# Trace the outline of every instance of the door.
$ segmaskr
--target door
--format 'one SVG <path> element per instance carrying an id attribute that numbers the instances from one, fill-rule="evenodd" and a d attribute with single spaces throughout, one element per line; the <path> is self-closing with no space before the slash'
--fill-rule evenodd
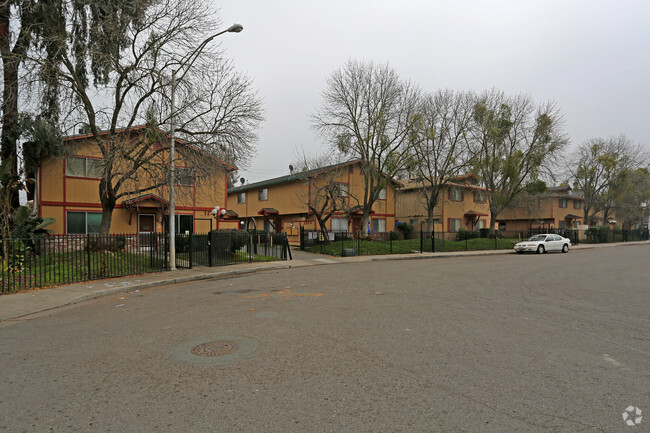
<path id="1" fill-rule="evenodd" d="M 139 243 L 140 249 L 151 249 L 154 245 L 154 238 L 153 234 L 155 231 L 155 216 L 152 214 L 138 214 L 138 223 Z"/>

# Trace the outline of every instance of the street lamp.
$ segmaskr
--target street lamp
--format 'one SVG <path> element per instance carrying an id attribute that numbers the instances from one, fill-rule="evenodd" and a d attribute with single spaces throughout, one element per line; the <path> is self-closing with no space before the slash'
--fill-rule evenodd
<path id="1" fill-rule="evenodd" d="M 205 39 L 195 50 L 188 55 L 179 68 L 172 70 L 171 87 L 170 140 L 170 174 L 169 185 L 170 189 L 169 210 L 170 254 L 169 267 L 171 271 L 176 270 L 175 249 L 175 239 L 175 190 L 174 168 L 175 162 L 175 103 L 176 75 L 181 69 L 186 68 L 180 78 L 181 80 L 208 43 L 221 34 L 229 32 L 239 33 L 243 30 L 243 26 L 239 24 L 234 24 L 227 29 L 214 34 Z"/>

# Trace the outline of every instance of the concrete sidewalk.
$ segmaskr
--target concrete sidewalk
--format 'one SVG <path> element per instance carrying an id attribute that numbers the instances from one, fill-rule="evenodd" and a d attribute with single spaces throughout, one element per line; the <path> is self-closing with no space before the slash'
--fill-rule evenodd
<path id="1" fill-rule="evenodd" d="M 192 269 L 183 269 L 100 280 L 96 280 L 0 296 L 0 322 L 25 316 L 109 295 L 140 290 L 152 287 L 215 278 L 224 278 L 257 272 L 310 266 L 368 262 L 388 260 L 413 260 L 451 257 L 514 254 L 513 250 L 491 250 L 386 255 L 377 256 L 335 257 L 296 251 L 292 251 L 294 259 L 289 261 L 244 264 L 216 267 L 200 267 Z M 574 246 L 572 250 L 576 251 L 593 248 L 609 248 L 622 246 L 649 245 L 648 241 L 638 242 L 599 244 L 583 244 Z"/>

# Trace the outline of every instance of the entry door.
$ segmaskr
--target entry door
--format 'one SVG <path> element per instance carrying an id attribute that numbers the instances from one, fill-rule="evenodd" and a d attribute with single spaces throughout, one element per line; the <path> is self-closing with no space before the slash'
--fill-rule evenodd
<path id="1" fill-rule="evenodd" d="M 139 243 L 141 249 L 149 249 L 153 246 L 153 242 L 154 236 L 151 234 L 155 232 L 155 216 L 152 214 L 138 214 L 138 221 Z"/>

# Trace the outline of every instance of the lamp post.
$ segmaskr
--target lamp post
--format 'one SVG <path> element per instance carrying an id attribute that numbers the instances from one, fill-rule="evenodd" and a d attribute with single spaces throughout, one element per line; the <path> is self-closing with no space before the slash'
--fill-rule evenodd
<path id="1" fill-rule="evenodd" d="M 176 270 L 175 249 L 175 234 L 176 227 L 175 222 L 175 181 L 174 177 L 175 153 L 175 103 L 176 75 L 181 69 L 186 68 L 180 78 L 181 80 L 193 64 L 207 44 L 216 37 L 224 33 L 231 32 L 238 33 L 242 31 L 244 27 L 239 24 L 234 24 L 227 29 L 214 34 L 205 39 L 195 50 L 188 55 L 186 60 L 182 62 L 180 67 L 172 71 L 171 86 L 170 141 L 170 167 L 169 186 L 170 190 L 169 207 L 169 221 L 170 243 L 169 249 L 170 253 L 169 267 L 171 271 Z"/>

